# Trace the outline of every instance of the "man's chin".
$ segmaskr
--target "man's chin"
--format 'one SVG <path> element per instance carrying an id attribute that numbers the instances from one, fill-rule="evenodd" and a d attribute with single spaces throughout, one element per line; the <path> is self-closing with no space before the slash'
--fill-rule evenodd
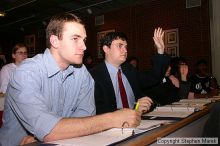
<path id="1" fill-rule="evenodd" d="M 83 64 L 82 60 L 78 60 L 76 61 L 72 61 L 71 64 L 78 65 L 79 65 Z"/>
<path id="2" fill-rule="evenodd" d="M 121 60 L 121 64 L 122 64 L 127 60 Z"/>

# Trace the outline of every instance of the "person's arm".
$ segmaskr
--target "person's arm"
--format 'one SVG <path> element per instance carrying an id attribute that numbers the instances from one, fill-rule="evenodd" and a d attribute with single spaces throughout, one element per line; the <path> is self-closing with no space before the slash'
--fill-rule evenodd
<path id="1" fill-rule="evenodd" d="M 7 66 L 3 66 L 3 67 L 0 72 L 0 92 L 2 93 L 6 93 L 6 90 L 9 82 L 10 76 L 10 74 Z"/>
<path id="2" fill-rule="evenodd" d="M 64 139 L 87 135 L 95 133 L 112 128 L 116 128 L 114 127 L 120 128 L 124 122 L 128 122 L 129 127 L 135 127 L 139 125 L 141 120 L 140 117 L 140 112 L 134 111 L 136 110 L 127 109 L 123 109 L 111 113 L 101 114 L 103 115 L 98 115 L 90 117 L 78 118 L 64 118 L 59 121 L 48 135 L 45 136 L 44 139 L 45 142 L 52 141 L 60 139 Z"/>
<path id="3" fill-rule="evenodd" d="M 180 97 L 180 99 L 187 98 L 189 97 L 190 87 L 191 85 L 189 81 L 180 81 L 179 93 L 178 93 Z"/>
<path id="4" fill-rule="evenodd" d="M 111 113 L 101 114 L 103 115 L 98 115 L 90 117 L 78 118 L 64 118 L 59 121 L 55 126 L 50 133 L 45 136 L 43 140 L 45 142 L 53 141 L 61 139 L 66 139 L 76 137 L 83 136 L 95 133 L 106 130 L 112 128 L 121 128 L 124 122 L 128 123 L 129 124 L 125 126 L 131 127 L 135 127 L 139 125 L 141 120 L 141 113 L 130 109 L 123 109 Z M 29 136 L 24 137 L 21 142 L 20 145 L 29 144 L 27 143 L 35 142 L 36 140 L 33 136 L 27 135 Z"/>
<path id="5" fill-rule="evenodd" d="M 148 88 L 153 86 L 159 83 L 162 79 L 163 78 L 166 71 L 170 63 L 170 58 L 168 55 L 164 54 L 164 49 L 165 47 L 163 39 L 164 35 L 162 28 L 158 28 L 154 30 L 154 34 L 153 38 L 154 42 L 155 45 L 157 50 L 157 54 L 154 56 L 153 61 L 153 65 L 152 69 L 143 73 L 139 73 L 139 81 L 142 89 L 145 90 Z"/>
<path id="6" fill-rule="evenodd" d="M 169 78 L 175 87 L 179 88 L 180 86 L 180 82 L 174 75 L 170 75 Z"/>
<path id="7" fill-rule="evenodd" d="M 21 141 L 19 145 L 23 145 L 35 142 L 37 141 L 34 136 L 28 135 L 24 137 L 23 138 Z"/>
<path id="8" fill-rule="evenodd" d="M 136 111 L 128 109 L 124 109 L 116 112 L 98 116 L 85 117 L 86 114 L 82 115 L 85 118 L 79 118 L 79 112 L 83 110 L 81 105 L 79 106 L 81 109 L 74 108 L 77 104 L 70 102 L 69 110 L 73 113 L 73 117 L 75 117 L 74 113 L 76 112 L 76 118 L 66 117 L 59 116 L 57 112 L 55 112 L 59 109 L 53 109 L 56 93 L 55 89 L 59 89 L 60 86 L 55 84 L 50 88 L 43 92 L 42 90 L 42 80 L 45 80 L 47 77 L 37 74 L 43 72 L 39 70 L 38 72 L 34 69 L 32 69 L 37 67 L 33 66 L 27 66 L 21 69 L 21 68 L 18 69 L 12 78 L 11 83 L 9 90 L 10 94 L 9 93 L 7 97 L 13 110 L 18 118 L 24 129 L 33 134 L 38 140 L 43 141 L 48 141 L 71 138 L 94 133 L 115 127 L 121 127 L 124 121 L 128 122 L 130 127 L 134 127 L 140 124 L 140 113 Z M 80 83 L 82 82 L 80 79 L 80 82 L 76 82 L 78 89 L 85 88 L 89 90 L 90 86 L 89 87 L 83 84 L 83 88 Z M 76 102 L 80 104 L 81 103 L 80 98 L 77 98 Z M 82 96 L 80 93 L 73 96 Z M 50 80 L 47 82 L 53 82 L 56 78 L 54 80 Z M 92 115 L 92 113 L 87 113 L 87 115 Z M 84 109 L 89 110 L 86 106 Z M 46 81 L 46 84 L 43 86 L 48 86 Z M 88 93 L 85 91 L 85 95 Z M 93 99 L 93 96 L 89 97 Z M 89 102 L 89 98 L 87 101 Z"/>

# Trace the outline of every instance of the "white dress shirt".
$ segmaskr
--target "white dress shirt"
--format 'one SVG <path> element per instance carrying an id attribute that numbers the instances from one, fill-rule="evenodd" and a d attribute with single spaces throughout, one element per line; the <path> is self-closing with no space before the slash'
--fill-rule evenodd
<path id="1" fill-rule="evenodd" d="M 10 63 L 5 65 L 4 65 L 1 70 L 0 73 L 0 92 L 5 93 L 6 93 L 6 91 L 9 81 L 11 74 L 17 66 L 16 67 L 15 63 Z"/>

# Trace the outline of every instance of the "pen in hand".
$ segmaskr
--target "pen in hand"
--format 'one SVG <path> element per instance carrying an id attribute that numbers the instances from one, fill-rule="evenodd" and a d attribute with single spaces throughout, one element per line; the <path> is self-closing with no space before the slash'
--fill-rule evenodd
<path id="1" fill-rule="evenodd" d="M 135 106 L 135 110 L 138 111 L 139 107 L 139 102 L 136 102 Z"/>

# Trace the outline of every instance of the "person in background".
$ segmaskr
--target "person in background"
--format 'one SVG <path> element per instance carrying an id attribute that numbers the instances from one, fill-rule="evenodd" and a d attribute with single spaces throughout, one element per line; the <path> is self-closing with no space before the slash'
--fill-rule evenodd
<path id="1" fill-rule="evenodd" d="M 138 66 L 139 62 L 138 58 L 133 56 L 134 57 L 131 57 L 126 61 L 134 67 L 134 68 L 138 69 L 139 67 Z"/>
<path id="2" fill-rule="evenodd" d="M 86 52 L 85 50 L 83 58 L 83 63 L 86 67 L 89 71 L 93 66 L 93 59 L 89 52 Z"/>
<path id="3" fill-rule="evenodd" d="M 6 63 L 7 62 L 6 59 L 5 55 L 2 53 L 2 48 L 0 44 L 0 71 L 1 69 Z"/>
<path id="4" fill-rule="evenodd" d="M 3 66 L 0 72 L 0 92 L 2 93 L 6 93 L 6 91 L 9 81 L 10 77 L 12 73 L 23 60 L 27 58 L 27 49 L 25 45 L 21 43 L 19 43 L 15 45 L 12 50 L 12 55 L 13 63 L 10 63 Z"/>
<path id="5" fill-rule="evenodd" d="M 183 57 L 176 57 L 172 59 L 170 77 L 169 77 L 172 82 L 179 90 L 178 97 L 179 95 L 180 99 L 189 98 L 190 94 L 191 96 L 190 88 L 191 84 L 189 80 L 189 69 L 187 60 Z"/>
<path id="6" fill-rule="evenodd" d="M 157 85 L 144 91 L 144 93 L 152 99 L 156 105 L 154 106 L 167 105 L 165 104 L 170 104 L 179 100 L 180 99 L 178 95 L 178 90 L 179 88 L 175 86 L 172 82 L 170 78 L 170 73 L 171 67 L 169 66 L 163 78 Z"/>
<path id="7" fill-rule="evenodd" d="M 121 128 L 124 122 L 128 122 L 127 127 L 135 127 L 139 125 L 141 120 L 141 113 L 137 111 L 129 109 L 123 109 L 110 113 L 94 116 L 96 114 L 94 98 L 94 81 L 86 68 L 82 63 L 84 52 L 86 50 L 85 41 L 87 37 L 85 27 L 80 18 L 70 13 L 61 13 L 52 17 L 46 29 L 47 48 L 43 54 L 39 54 L 22 62 L 20 66 L 16 68 L 12 75 L 6 94 L 5 107 L 3 117 L 3 125 L 0 131 L 0 146 L 15 146 L 33 142 L 36 140 L 46 142 L 88 135 L 112 128 Z"/>
<path id="8" fill-rule="evenodd" d="M 111 32 L 109 33 L 101 39 L 101 46 L 104 52 L 105 56 L 105 60 L 101 63 L 93 68 L 90 72 L 92 76 L 95 81 L 95 98 L 97 114 L 105 113 L 114 111 L 118 109 L 125 108 L 133 108 L 136 102 L 138 102 L 139 106 L 138 110 L 142 113 L 148 112 L 150 108 L 153 103 L 151 99 L 143 94 L 141 88 L 148 88 L 157 84 L 162 78 L 168 65 L 169 65 L 170 58 L 164 54 L 164 46 L 163 37 L 164 33 L 161 28 L 157 28 L 154 32 L 153 40 L 157 48 L 157 53 L 154 57 L 153 62 L 154 62 L 152 70 L 147 72 L 139 72 L 132 66 L 129 63 L 125 62 L 127 57 L 128 51 L 128 46 L 127 37 L 124 33 L 120 32 Z"/>
<path id="9" fill-rule="evenodd" d="M 190 83 L 187 78 L 188 74 L 188 66 L 186 60 L 182 57 L 174 57 L 176 58 L 172 58 L 171 62 L 168 68 L 164 77 L 158 85 L 152 88 L 145 91 L 145 94 L 152 98 L 157 105 L 165 105 L 170 104 L 174 102 L 178 102 L 179 100 L 184 98 L 188 98 L 189 91 L 190 87 Z"/>
<path id="10" fill-rule="evenodd" d="M 152 88 L 145 91 L 145 94 L 152 98 L 157 105 L 165 105 L 170 104 L 174 102 L 176 102 L 183 98 L 187 98 L 189 93 L 190 85 L 190 84 L 187 80 L 188 70 L 188 66 L 186 60 L 181 57 L 175 57 L 177 58 L 172 58 L 171 62 L 168 68 L 164 77 L 158 85 Z"/>
<path id="11" fill-rule="evenodd" d="M 195 98 L 203 98 L 212 97 L 218 94 L 218 86 L 219 88 L 216 78 L 214 76 L 207 72 L 207 63 L 205 59 L 200 59 L 196 64 L 196 73 L 190 77 L 191 87 L 191 92 L 193 92 Z"/>

